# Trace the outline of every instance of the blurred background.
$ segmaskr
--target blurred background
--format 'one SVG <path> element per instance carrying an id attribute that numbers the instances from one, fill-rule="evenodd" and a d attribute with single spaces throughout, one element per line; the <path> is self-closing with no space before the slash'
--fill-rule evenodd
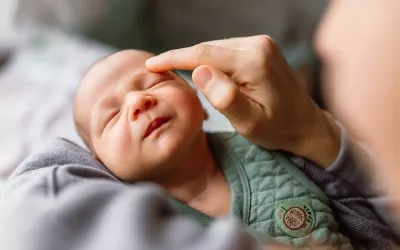
<path id="1" fill-rule="evenodd" d="M 193 45 L 203 41 L 234 37 L 267 34 L 274 38 L 281 47 L 289 63 L 296 71 L 303 85 L 314 99 L 321 105 L 319 82 L 319 63 L 312 50 L 312 40 L 313 34 L 326 5 L 327 0 L 204 0 L 200 1 L 190 0 L 0 0 L 0 156 L 0 179 L 6 179 L 19 163 L 49 140 L 61 136 L 83 145 L 75 132 L 72 115 L 72 102 L 75 89 L 86 69 L 96 60 L 117 50 L 131 48 L 148 50 L 157 53 L 170 49 Z M 204 129 L 210 131 L 231 130 L 229 123 L 200 96 L 204 106 L 208 109 L 210 117 L 204 125 Z M 183 76 L 190 81 L 190 73 L 182 72 Z"/>

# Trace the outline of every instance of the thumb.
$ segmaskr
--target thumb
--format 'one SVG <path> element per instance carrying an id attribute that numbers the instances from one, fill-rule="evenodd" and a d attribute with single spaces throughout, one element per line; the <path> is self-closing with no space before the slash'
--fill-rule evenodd
<path id="1" fill-rule="evenodd" d="M 243 126 L 251 126 L 251 124 L 245 124 L 251 121 L 252 109 L 252 101 L 245 96 L 240 90 L 239 86 L 223 72 L 217 69 L 207 65 L 202 65 L 195 69 L 192 76 L 194 82 L 215 109 L 216 109 L 226 117 L 231 123 L 234 128 L 239 131 L 242 130 Z"/>

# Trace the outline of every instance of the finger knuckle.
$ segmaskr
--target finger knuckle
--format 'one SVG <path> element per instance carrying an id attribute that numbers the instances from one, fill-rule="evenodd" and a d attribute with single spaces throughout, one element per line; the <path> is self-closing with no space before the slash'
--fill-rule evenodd
<path id="1" fill-rule="evenodd" d="M 271 49 L 274 45 L 275 47 L 275 41 L 270 36 L 266 35 L 260 35 L 253 38 L 255 39 L 258 46 L 264 49 Z"/>
<path id="2" fill-rule="evenodd" d="M 262 60 L 265 60 L 270 58 L 273 57 L 274 54 L 277 48 L 276 42 L 270 37 L 267 35 L 262 35 L 255 37 L 257 46 L 258 46 L 258 50 L 259 54 L 262 58 Z"/>
<path id="3" fill-rule="evenodd" d="M 194 46 L 194 50 L 195 56 L 199 57 L 203 57 L 203 56 L 208 54 L 209 52 L 209 45 L 205 44 L 198 44 Z"/>
<path id="4" fill-rule="evenodd" d="M 268 68 L 268 64 L 270 60 L 270 58 L 268 54 L 264 53 L 256 53 L 253 55 L 254 69 L 255 71 L 259 73 L 263 72 Z"/>
<path id="5" fill-rule="evenodd" d="M 174 67 L 175 65 L 175 64 L 177 56 L 177 50 L 171 50 L 167 52 L 169 58 L 170 58 L 173 65 Z"/>
<path id="6" fill-rule="evenodd" d="M 176 50 L 170 50 L 166 52 L 170 57 L 175 57 L 176 53 Z"/>

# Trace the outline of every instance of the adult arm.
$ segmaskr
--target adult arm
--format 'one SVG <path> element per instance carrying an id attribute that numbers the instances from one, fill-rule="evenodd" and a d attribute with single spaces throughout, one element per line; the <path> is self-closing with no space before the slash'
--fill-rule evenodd
<path id="1" fill-rule="evenodd" d="M 340 230 L 351 239 L 354 245 L 361 249 L 393 249 L 393 244 L 398 244 L 400 237 L 400 231 L 397 225 L 400 221 L 400 218 L 394 213 L 389 213 L 386 207 L 391 202 L 387 194 L 380 191 L 367 179 L 365 170 L 360 162 L 356 163 L 352 158 L 347 147 L 347 141 L 344 129 L 341 140 L 341 149 L 338 157 L 332 165 L 325 169 L 322 169 L 306 159 L 292 155 L 288 155 L 289 159 L 312 180 L 315 184 L 319 186 L 330 199 L 332 208 L 339 225 Z"/>

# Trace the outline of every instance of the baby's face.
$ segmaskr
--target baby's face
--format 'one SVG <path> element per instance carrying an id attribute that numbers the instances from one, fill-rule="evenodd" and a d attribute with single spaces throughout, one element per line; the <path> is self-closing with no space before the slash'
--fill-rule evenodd
<path id="1" fill-rule="evenodd" d="M 204 115 L 200 102 L 194 90 L 181 78 L 172 72 L 158 73 L 149 72 L 145 67 L 145 60 L 153 55 L 147 52 L 130 50 L 117 53 L 106 58 L 92 67 L 84 78 L 77 92 L 75 102 L 75 120 L 80 133 L 88 143 L 96 157 L 100 160 L 118 177 L 126 181 L 150 179 L 155 175 L 161 175 L 171 165 L 179 162 L 179 158 L 191 148 L 201 135 Z"/>

